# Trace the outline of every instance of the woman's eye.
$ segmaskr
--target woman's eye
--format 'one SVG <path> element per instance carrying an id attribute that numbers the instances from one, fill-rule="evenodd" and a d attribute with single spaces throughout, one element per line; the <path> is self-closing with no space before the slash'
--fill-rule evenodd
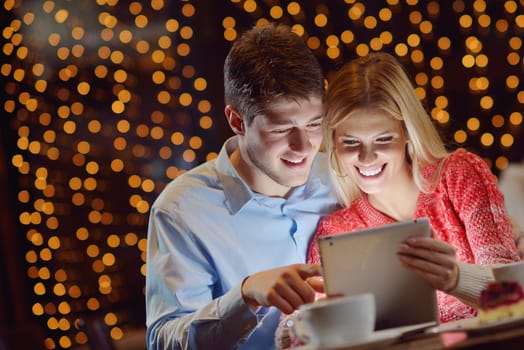
<path id="1" fill-rule="evenodd" d="M 392 141 L 393 141 L 393 137 L 392 136 L 388 136 L 386 137 L 381 137 L 376 140 L 379 143 L 388 143 Z"/>

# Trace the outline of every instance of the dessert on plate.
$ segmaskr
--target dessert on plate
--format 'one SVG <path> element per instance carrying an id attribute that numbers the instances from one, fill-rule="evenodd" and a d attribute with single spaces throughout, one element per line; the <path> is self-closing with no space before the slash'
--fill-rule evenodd
<path id="1" fill-rule="evenodd" d="M 479 300 L 478 320 L 482 323 L 492 322 L 518 316 L 524 316 L 524 292 L 522 287 L 519 283 L 507 281 L 509 282 L 494 282 L 489 284 L 481 293 Z"/>

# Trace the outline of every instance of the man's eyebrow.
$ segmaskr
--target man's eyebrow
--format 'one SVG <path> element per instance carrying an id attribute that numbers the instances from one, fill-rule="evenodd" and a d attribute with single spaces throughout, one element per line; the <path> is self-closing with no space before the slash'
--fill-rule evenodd
<path id="1" fill-rule="evenodd" d="M 321 119 L 325 118 L 324 117 L 324 115 L 322 114 L 320 115 L 318 115 L 314 117 L 309 120 L 311 123 L 311 121 L 315 121 Z"/>
<path id="2" fill-rule="evenodd" d="M 268 122 L 268 125 L 279 126 L 294 125 L 298 125 L 292 120 L 276 120 Z M 323 115 L 319 115 L 307 120 L 306 124 L 308 124 L 316 121 L 320 121 L 323 119 Z"/>

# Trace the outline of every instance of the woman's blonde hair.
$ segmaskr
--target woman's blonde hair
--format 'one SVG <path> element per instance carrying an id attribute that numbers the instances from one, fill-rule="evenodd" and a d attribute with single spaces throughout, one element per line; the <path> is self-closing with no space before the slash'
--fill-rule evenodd
<path id="1" fill-rule="evenodd" d="M 397 59 L 386 53 L 372 53 L 365 57 L 354 59 L 343 66 L 329 81 L 326 104 L 326 113 L 323 123 L 323 137 L 325 149 L 329 154 L 331 169 L 331 175 L 340 203 L 346 206 L 361 195 L 361 191 L 349 176 L 345 176 L 344 171 L 338 162 L 334 140 L 335 129 L 343 122 L 352 116 L 353 112 L 359 109 L 378 109 L 401 121 L 408 140 L 407 148 L 408 159 L 411 163 L 412 175 L 417 186 L 422 192 L 430 192 L 441 171 L 437 171 L 432 179 L 425 179 L 422 172 L 423 167 L 429 164 L 437 163 L 444 159 L 448 153 L 444 144 L 430 118 L 417 96 L 413 87 L 404 69 Z"/>

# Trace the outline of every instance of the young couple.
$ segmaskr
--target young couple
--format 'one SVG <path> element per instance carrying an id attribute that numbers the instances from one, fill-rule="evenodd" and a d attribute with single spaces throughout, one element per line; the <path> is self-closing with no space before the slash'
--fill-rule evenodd
<path id="1" fill-rule="evenodd" d="M 172 181 L 152 206 L 148 232 L 146 289 L 147 349 L 270 349 L 275 347 L 274 334 L 282 312 L 291 313 L 301 305 L 313 301 L 317 292 L 322 292 L 322 283 L 314 277 L 319 276 L 318 252 L 312 237 L 392 222 L 428 216 L 437 239 L 419 239 L 407 242 L 400 249 L 402 263 L 442 292 L 439 301 L 441 316 L 444 321 L 473 315 L 469 307 L 491 276 L 485 265 L 515 261 L 519 258 L 501 196 L 487 165 L 478 157 L 464 151 L 448 154 L 398 62 L 386 54 L 376 54 L 348 63 L 330 82 L 326 100 L 322 70 L 311 51 L 287 26 L 271 24 L 248 31 L 233 44 L 224 64 L 226 116 L 235 136 L 226 141 L 217 158 L 201 165 Z M 323 134 L 326 152 L 319 152 Z"/>

